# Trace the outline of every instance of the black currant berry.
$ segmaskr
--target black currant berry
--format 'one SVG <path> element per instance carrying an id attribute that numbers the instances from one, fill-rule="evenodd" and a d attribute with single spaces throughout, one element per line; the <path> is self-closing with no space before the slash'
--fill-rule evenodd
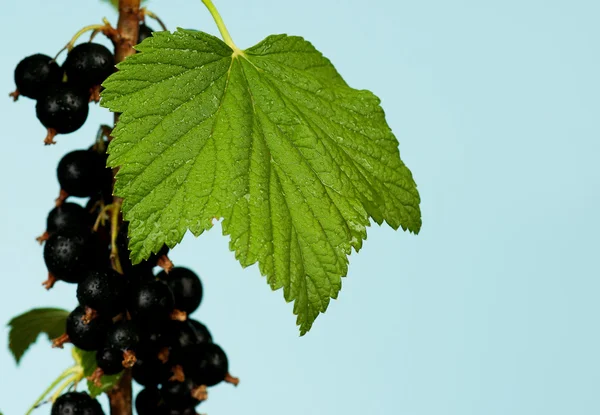
<path id="1" fill-rule="evenodd" d="M 96 362 L 98 367 L 102 370 L 104 375 L 112 375 L 120 373 L 123 369 L 123 359 L 124 361 L 123 353 L 120 349 L 108 347 L 101 349 L 96 353 Z"/>
<path id="2" fill-rule="evenodd" d="M 124 222 L 120 228 L 117 237 L 117 248 L 121 265 L 125 274 L 130 275 L 136 274 L 141 275 L 147 275 L 152 272 L 153 269 L 156 265 L 156 259 L 153 263 L 148 261 L 143 261 L 139 264 L 133 265 L 129 257 L 129 251 L 128 222 Z"/>
<path id="3" fill-rule="evenodd" d="M 46 231 L 50 234 L 60 231 L 67 230 L 76 230 L 89 228 L 92 221 L 92 217 L 84 208 L 77 204 L 73 203 L 63 203 L 63 204 L 51 210 L 48 216 Z"/>
<path id="4" fill-rule="evenodd" d="M 71 196 L 82 197 L 90 197 L 95 195 L 101 191 L 107 168 L 103 163 L 102 156 L 91 151 L 83 150 L 76 150 L 67 154 L 61 159 L 57 168 L 57 172 L 58 180 L 62 190 Z"/>
<path id="5" fill-rule="evenodd" d="M 73 48 L 69 53 L 63 66 L 69 82 L 89 88 L 102 84 L 107 77 L 112 74 L 115 68 L 115 63 L 113 54 L 105 46 L 94 43 L 82 43 Z"/>
<path id="6" fill-rule="evenodd" d="M 161 390 L 162 397 L 169 408 L 181 410 L 190 407 L 194 407 L 200 402 L 192 397 L 192 391 L 194 388 L 194 384 L 191 380 L 187 379 L 183 382 L 171 381 L 164 384 Z"/>
<path id="7" fill-rule="evenodd" d="M 147 387 L 138 393 L 136 398 L 135 405 L 138 415 L 157 415 L 163 413 L 163 403 L 160 391 L 155 387 Z"/>
<path id="8" fill-rule="evenodd" d="M 173 293 L 175 301 L 175 308 L 179 310 L 187 312 L 189 314 L 197 309 L 201 302 L 203 294 L 203 288 L 199 277 L 192 271 L 186 268 L 180 267 L 175 267 L 168 273 L 162 271 L 156 277 L 168 283 Z"/>
<path id="9" fill-rule="evenodd" d="M 107 320 L 100 317 L 93 318 L 89 323 L 85 324 L 82 320 L 86 313 L 84 307 L 79 306 L 71 312 L 66 321 L 66 332 L 72 344 L 81 349 L 87 351 L 91 351 L 99 349 L 102 346 L 109 324 Z"/>
<path id="10" fill-rule="evenodd" d="M 112 317 L 124 310 L 126 289 L 124 277 L 110 269 L 95 269 L 87 272 L 84 280 L 79 283 L 77 290 L 77 298 L 80 304 L 88 307 L 96 311 L 102 316 Z"/>
<path id="11" fill-rule="evenodd" d="M 197 344 L 204 343 L 212 343 L 213 341 L 211 334 L 205 325 L 201 323 L 196 320 L 188 318 L 187 322 L 192 326 L 195 332 L 197 339 Z"/>
<path id="12" fill-rule="evenodd" d="M 168 346 L 168 333 L 165 323 L 149 321 L 145 322 L 138 322 L 141 326 L 141 342 L 143 345 L 144 350 L 150 353 L 158 354 L 163 348 Z"/>
<path id="13" fill-rule="evenodd" d="M 169 360 L 169 364 L 183 364 L 185 360 L 185 352 L 190 347 L 199 343 L 197 334 L 195 328 L 186 321 L 170 321 L 168 324 L 167 335 L 168 343 L 170 347 Z"/>
<path id="14" fill-rule="evenodd" d="M 91 235 L 86 231 L 77 232 L 67 231 L 62 231 L 50 235 L 44 247 L 44 258 L 48 271 L 58 279 L 71 283 L 78 283 L 83 279 L 84 273 L 89 266 L 94 254 L 94 244 Z"/>
<path id="15" fill-rule="evenodd" d="M 228 359 L 221 347 L 213 343 L 203 343 L 191 347 L 186 350 L 185 369 L 185 373 L 197 384 L 209 386 L 213 386 L 223 381 L 228 373 Z"/>
<path id="16" fill-rule="evenodd" d="M 150 28 L 150 27 L 143 23 L 139 25 L 138 43 L 137 41 L 138 45 L 140 43 L 147 38 L 152 36 L 152 34 L 154 30 Z"/>
<path id="17" fill-rule="evenodd" d="M 174 310 L 174 299 L 173 294 L 167 284 L 160 281 L 155 280 L 149 282 L 143 283 L 133 295 L 130 306 L 130 311 L 138 318 L 150 321 L 163 321 L 168 319 Z"/>
<path id="18" fill-rule="evenodd" d="M 109 328 L 106 339 L 106 346 L 108 347 L 117 349 L 122 351 L 135 350 L 140 342 L 140 331 L 137 325 L 131 321 L 121 321 L 116 323 L 111 327 Z"/>
<path id="19" fill-rule="evenodd" d="M 172 373 L 169 366 L 160 361 L 157 353 L 145 352 L 143 353 L 136 353 L 136 359 L 137 359 L 132 371 L 133 379 L 139 384 L 146 387 L 159 385 L 169 380 L 172 375 Z"/>
<path id="20" fill-rule="evenodd" d="M 104 415 L 104 413 L 96 400 L 91 398 L 86 392 L 70 392 L 58 397 L 52 406 L 51 415 Z"/>
<path id="21" fill-rule="evenodd" d="M 19 94 L 30 98 L 37 99 L 41 96 L 49 86 L 60 82 L 62 77 L 62 72 L 59 66 L 51 57 L 41 54 L 34 54 L 23 59 L 17 66 L 14 74 L 14 78 L 17 88 Z"/>
<path id="22" fill-rule="evenodd" d="M 41 123 L 47 128 L 53 129 L 60 134 L 66 134 L 71 133 L 79 129 L 86 121 L 88 114 L 89 93 L 77 87 L 72 86 L 68 84 L 55 84 L 47 89 L 38 99 L 36 106 L 36 114 Z"/>

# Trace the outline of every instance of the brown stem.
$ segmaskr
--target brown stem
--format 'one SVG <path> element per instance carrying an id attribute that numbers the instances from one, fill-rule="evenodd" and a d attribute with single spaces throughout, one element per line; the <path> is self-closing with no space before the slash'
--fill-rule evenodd
<path id="1" fill-rule="evenodd" d="M 115 62 L 119 63 L 129 56 L 135 54 L 133 46 L 137 43 L 139 28 L 140 0 L 119 0 L 119 18 L 117 27 L 118 35 L 114 40 L 115 48 Z M 111 415 L 132 415 L 132 376 L 130 370 L 126 370 L 115 388 L 108 393 L 110 404 L 110 411 Z M 116 206 L 121 206 L 121 200 L 115 197 L 112 204 Z M 118 119 L 118 115 L 115 113 L 115 123 Z"/>
<path id="2" fill-rule="evenodd" d="M 157 265 L 164 270 L 167 274 L 174 268 L 174 264 L 173 263 L 168 256 L 169 255 L 163 255 L 159 257 L 157 261 Z"/>

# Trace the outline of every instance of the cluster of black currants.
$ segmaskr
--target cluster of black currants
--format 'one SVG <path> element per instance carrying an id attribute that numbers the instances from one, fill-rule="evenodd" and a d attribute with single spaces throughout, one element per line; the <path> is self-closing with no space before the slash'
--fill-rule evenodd
<path id="1" fill-rule="evenodd" d="M 202 283 L 194 272 L 186 268 L 174 266 L 168 257 L 167 245 L 147 260 L 135 265 L 129 259 L 128 223 L 122 220 L 119 207 L 112 194 L 113 174 L 106 166 L 107 143 L 103 137 L 110 137 L 110 129 L 105 127 L 92 147 L 67 153 L 58 163 L 57 174 L 61 190 L 55 206 L 48 215 L 45 232 L 37 240 L 44 245 L 44 259 L 49 275 L 43 285 L 49 290 L 59 281 L 76 284 L 78 305 L 68 316 L 64 334 L 52 342 L 56 348 L 70 343 L 82 350 L 95 353 L 97 369 L 89 379 L 100 385 L 104 375 L 115 375 L 129 369 L 134 380 L 144 387 L 135 400 L 138 415 L 174 415 L 195 414 L 195 408 L 207 395 L 207 388 L 222 382 L 237 384 L 238 380 L 229 374 L 228 359 L 222 348 L 213 342 L 211 334 L 205 325 L 188 317 L 201 303 L 203 295 Z M 85 42 L 71 50 L 61 69 L 52 58 L 42 55 L 33 55 L 23 60 L 15 70 L 16 93 L 36 99 L 38 117 L 49 130 L 50 142 L 55 134 L 75 131 L 86 121 L 89 99 L 101 83 L 114 69 L 114 57 L 104 46 Z M 58 398 L 52 406 L 52 415 L 82 414 L 104 415 L 100 405 L 86 393 L 70 392 Z M 140 28 L 140 41 L 151 35 L 152 30 L 143 24 Z M 74 203 L 70 197 L 87 198 L 85 204 Z"/>
<path id="2" fill-rule="evenodd" d="M 62 67 L 58 65 L 55 59 L 43 54 L 34 54 L 23 59 L 17 66 L 14 73 L 14 78 L 17 89 L 9 95 L 16 99 L 20 96 L 25 96 L 36 100 L 36 114 L 43 126 L 47 128 L 47 137 L 43 140 L 45 144 L 55 144 L 54 138 L 58 134 L 69 134 L 81 128 L 87 119 L 89 109 L 88 105 L 90 101 L 98 102 L 102 82 L 115 71 L 115 59 L 111 51 L 101 44 L 88 42 L 77 45 L 70 50 Z M 138 42 L 142 41 L 152 33 L 152 29 L 141 23 Z"/>
<path id="3" fill-rule="evenodd" d="M 79 304 L 68 316 L 64 335 L 54 340 L 54 346 L 59 347 L 68 342 L 83 350 L 96 352 L 97 369 L 91 379 L 99 383 L 103 375 L 113 375 L 132 368 L 133 379 L 146 388 L 136 398 L 137 414 L 193 414 L 195 406 L 206 397 L 206 388 L 224 381 L 236 384 L 237 379 L 229 375 L 228 360 L 222 348 L 213 342 L 211 334 L 202 323 L 187 317 L 198 308 L 202 300 L 203 290 L 199 277 L 188 268 L 174 267 L 168 256 L 168 246 L 140 264 L 133 265 L 128 256 L 127 223 L 105 213 L 112 202 L 111 188 L 112 178 L 111 171 L 105 167 L 105 141 L 99 141 L 91 148 L 68 153 L 59 162 L 57 174 L 61 190 L 56 207 L 49 212 L 45 233 L 37 240 L 44 242 L 44 259 L 49 273 L 44 285 L 49 289 L 58 281 L 77 284 L 77 297 Z M 66 200 L 70 196 L 89 198 L 86 207 Z M 77 397 L 74 404 L 88 405 L 80 395 L 72 395 Z M 115 262 L 123 274 L 114 271 Z M 157 267 L 163 268 L 157 275 L 154 271 Z M 115 224 L 121 227 L 115 233 Z"/>

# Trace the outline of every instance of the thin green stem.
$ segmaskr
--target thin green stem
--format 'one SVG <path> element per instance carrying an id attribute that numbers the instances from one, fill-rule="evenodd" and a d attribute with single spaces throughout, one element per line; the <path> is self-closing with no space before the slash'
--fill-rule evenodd
<path id="1" fill-rule="evenodd" d="M 79 366 L 74 366 L 69 368 L 59 375 L 55 380 L 43 393 L 34 403 L 28 410 L 25 415 L 29 415 L 45 398 L 61 381 L 66 378 L 75 373 L 79 371 Z"/>
<path id="2" fill-rule="evenodd" d="M 72 384 L 79 381 L 80 379 L 79 375 L 75 374 L 70 376 L 56 389 L 56 390 L 50 398 L 51 402 L 55 402 L 58 398 L 63 392 L 66 389 Z"/>
<path id="3" fill-rule="evenodd" d="M 234 50 L 235 54 L 242 54 L 241 50 L 236 46 L 224 23 L 222 18 L 219 13 L 217 9 L 214 5 L 211 0 L 201 0 L 208 9 L 212 16 L 222 36 L 224 41 L 228 46 Z"/>

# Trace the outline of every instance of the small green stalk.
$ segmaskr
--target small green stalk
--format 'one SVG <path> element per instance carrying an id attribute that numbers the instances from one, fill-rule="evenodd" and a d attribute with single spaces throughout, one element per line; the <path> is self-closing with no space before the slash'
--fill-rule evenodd
<path id="1" fill-rule="evenodd" d="M 211 0 L 201 0 L 208 9 L 212 16 L 222 36 L 225 43 L 234 51 L 234 55 L 242 55 L 243 57 L 243 52 L 236 46 L 227 29 L 222 18 L 217 9 L 214 5 Z"/>
<path id="2" fill-rule="evenodd" d="M 57 377 L 54 381 L 40 396 L 28 410 L 25 415 L 31 414 L 41 402 L 45 399 L 47 395 L 57 387 L 65 378 L 69 378 L 69 383 L 71 383 L 74 379 L 76 377 L 82 376 L 82 372 L 80 367 L 77 365 L 67 369 Z M 63 385 L 57 390 L 62 391 L 67 385 Z"/>

